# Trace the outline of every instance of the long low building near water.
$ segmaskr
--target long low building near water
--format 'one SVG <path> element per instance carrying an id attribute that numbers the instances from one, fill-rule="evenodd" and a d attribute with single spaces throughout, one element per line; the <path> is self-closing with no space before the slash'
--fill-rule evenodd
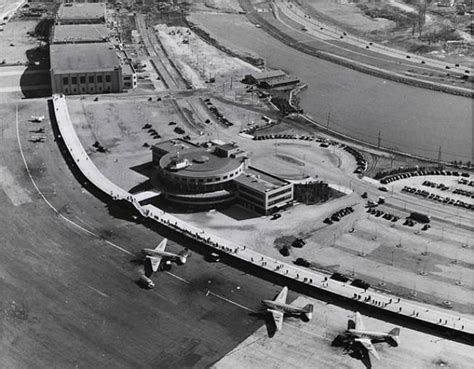
<path id="1" fill-rule="evenodd" d="M 292 76 L 287 75 L 284 71 L 280 70 L 267 70 L 269 71 L 254 72 L 245 76 L 242 82 L 255 85 L 261 88 L 266 88 L 264 89 L 273 88 L 293 86 L 299 83 L 301 81 L 297 78 Z"/>

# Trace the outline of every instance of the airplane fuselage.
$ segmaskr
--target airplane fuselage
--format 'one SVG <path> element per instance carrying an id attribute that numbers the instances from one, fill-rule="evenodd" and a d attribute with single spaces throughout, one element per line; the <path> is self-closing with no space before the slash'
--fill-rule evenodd
<path id="1" fill-rule="evenodd" d="M 179 258 L 180 255 L 178 255 L 174 253 L 163 251 L 152 249 L 150 249 L 146 248 L 142 250 L 142 254 L 145 256 L 154 256 L 164 258 Z"/>
<path id="2" fill-rule="evenodd" d="M 267 308 L 281 311 L 288 314 L 304 313 L 304 309 L 295 306 L 283 303 L 281 303 L 271 300 L 263 300 L 262 302 Z"/>
<path id="3" fill-rule="evenodd" d="M 389 334 L 383 333 L 370 331 L 351 329 L 347 331 L 352 335 L 359 338 L 379 339 L 383 339 L 388 338 L 391 336 Z"/>

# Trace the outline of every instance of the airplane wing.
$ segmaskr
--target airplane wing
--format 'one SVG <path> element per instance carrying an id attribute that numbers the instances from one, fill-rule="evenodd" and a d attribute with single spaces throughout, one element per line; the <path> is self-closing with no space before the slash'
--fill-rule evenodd
<path id="1" fill-rule="evenodd" d="M 146 258 L 150 261 L 151 267 L 153 272 L 156 272 L 158 270 L 160 263 L 162 259 L 161 257 L 153 256 L 149 256 Z"/>
<path id="2" fill-rule="evenodd" d="M 283 323 L 283 316 L 284 316 L 283 312 L 277 310 L 269 309 L 267 310 L 270 312 L 271 312 L 277 330 L 281 330 Z"/>
<path id="3" fill-rule="evenodd" d="M 356 341 L 360 342 L 367 351 L 371 354 L 377 359 L 380 359 L 380 357 L 378 353 L 372 343 L 370 339 L 357 339 Z"/>
<path id="4" fill-rule="evenodd" d="M 360 330 L 364 331 L 365 329 L 365 327 L 360 314 L 359 312 L 356 312 L 355 317 L 355 328 L 356 330 Z"/>
<path id="5" fill-rule="evenodd" d="M 155 250 L 164 251 L 167 243 L 167 238 L 164 238 L 155 249 Z"/>
<path id="6" fill-rule="evenodd" d="M 285 304 L 287 299 L 288 288 L 285 286 L 274 300 L 276 302 L 282 303 Z"/>

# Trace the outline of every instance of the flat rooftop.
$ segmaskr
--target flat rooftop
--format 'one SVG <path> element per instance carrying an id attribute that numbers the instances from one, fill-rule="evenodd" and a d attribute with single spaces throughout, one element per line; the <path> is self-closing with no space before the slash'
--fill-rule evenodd
<path id="1" fill-rule="evenodd" d="M 55 43 L 62 43 L 87 42 L 98 42 L 105 41 L 109 35 L 107 27 L 103 24 L 79 24 L 77 25 L 58 25 L 54 27 L 54 32 L 52 42 Z"/>
<path id="2" fill-rule="evenodd" d="M 242 160 L 231 158 L 225 158 L 217 156 L 213 153 L 213 150 L 202 148 L 189 148 L 179 152 L 179 158 L 182 160 L 186 159 L 192 164 L 185 168 L 174 171 L 177 176 L 191 176 L 196 178 L 214 176 L 218 176 L 230 171 L 237 169 L 241 164 Z M 174 151 L 167 154 L 160 159 L 160 168 L 166 168 L 177 155 L 177 151 Z"/>
<path id="3" fill-rule="evenodd" d="M 85 43 L 81 44 L 54 44 L 50 46 L 51 70 L 57 73 L 97 72 L 104 71 L 110 71 L 120 67 L 121 63 L 112 45 L 100 43 Z"/>
<path id="4" fill-rule="evenodd" d="M 242 175 L 241 175 L 233 180 L 240 184 L 263 192 L 275 189 L 287 184 L 288 182 L 278 178 L 279 177 L 274 176 L 250 166 L 249 166 Z"/>
<path id="5" fill-rule="evenodd" d="M 190 148 L 195 146 L 189 143 L 182 140 L 176 139 L 172 140 L 169 140 L 160 142 L 153 145 L 153 147 L 155 147 L 168 153 Z"/>
<path id="6" fill-rule="evenodd" d="M 269 71 L 255 72 L 250 74 L 251 76 L 257 80 L 262 80 L 281 77 L 287 76 L 285 72 L 281 70 L 267 70 Z"/>
<path id="7" fill-rule="evenodd" d="M 62 3 L 58 11 L 58 20 L 75 19 L 89 19 L 93 20 L 103 18 L 105 21 L 106 7 L 106 3 Z"/>

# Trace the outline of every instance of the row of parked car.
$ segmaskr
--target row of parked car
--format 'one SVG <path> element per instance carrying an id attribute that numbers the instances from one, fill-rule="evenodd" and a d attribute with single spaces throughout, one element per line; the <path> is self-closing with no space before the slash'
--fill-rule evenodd
<path id="1" fill-rule="evenodd" d="M 425 181 L 421 184 L 429 187 L 441 189 L 443 191 L 449 190 L 450 188 L 451 187 L 445 185 L 442 183 L 436 183 L 428 181 Z M 474 191 L 470 191 L 458 188 L 457 188 L 453 190 L 453 194 L 457 194 L 469 197 L 474 198 Z M 465 182 L 469 183 L 468 181 Z"/>
<path id="2" fill-rule="evenodd" d="M 443 191 L 449 190 L 450 187 L 445 185 L 446 184 L 441 183 L 437 183 L 429 181 L 425 181 L 421 184 L 424 186 L 435 188 L 437 188 Z"/>
<path id="3" fill-rule="evenodd" d="M 461 178 L 458 180 L 458 184 L 467 185 L 473 187 L 474 187 L 474 181 L 470 181 L 465 179 L 466 178 Z"/>
<path id="4" fill-rule="evenodd" d="M 143 124 L 142 129 L 146 129 L 149 134 L 155 139 L 157 139 L 161 138 L 161 136 L 154 128 L 153 129 L 151 124 L 148 123 L 144 125 Z"/>
<path id="5" fill-rule="evenodd" d="M 446 204 L 450 205 L 457 206 L 467 209 L 474 210 L 474 204 L 470 204 L 463 201 L 450 198 L 446 196 L 446 197 L 431 193 L 425 190 L 421 190 L 413 187 L 405 186 L 402 188 L 402 192 L 407 192 L 419 196 Z"/>
<path id="6" fill-rule="evenodd" d="M 203 101 L 206 103 L 208 109 L 214 114 L 218 121 L 227 127 L 233 126 L 233 123 L 231 122 L 220 113 L 218 109 L 212 103 L 209 98 L 207 98 Z"/>
<path id="7" fill-rule="evenodd" d="M 253 140 L 257 140 L 278 139 L 293 139 L 295 140 L 300 139 L 298 140 L 314 141 L 321 142 L 322 140 L 323 139 L 317 137 L 300 135 L 288 134 L 267 134 L 269 135 L 264 135 L 254 136 Z"/>
<path id="8" fill-rule="evenodd" d="M 350 284 L 353 286 L 366 290 L 370 287 L 369 283 L 361 279 L 354 279 Z M 348 277 L 343 274 L 339 273 L 333 273 L 330 278 L 331 279 L 346 283 L 347 282 L 351 280 Z"/>
<path id="9" fill-rule="evenodd" d="M 386 213 L 383 211 L 374 207 L 370 207 L 369 209 L 368 207 L 367 213 L 371 214 L 377 217 L 381 217 L 381 215 L 384 219 L 389 220 L 393 222 L 397 222 L 400 218 L 399 216 L 394 215 L 390 213 Z"/>
<path id="10" fill-rule="evenodd" d="M 466 172 L 462 173 L 455 171 L 436 169 L 429 169 L 425 170 L 420 170 L 402 173 L 390 175 L 385 177 L 380 180 L 380 183 L 387 184 L 398 180 L 416 176 L 438 175 L 457 176 L 469 177 L 469 173 Z"/>
<path id="11" fill-rule="evenodd" d="M 367 170 L 367 163 L 361 153 L 352 147 L 350 146 L 342 145 L 345 151 L 349 152 L 350 154 L 354 156 L 355 159 L 357 164 L 357 167 L 353 173 L 360 174 Z"/>
<path id="12" fill-rule="evenodd" d="M 462 189 L 457 188 L 453 190 L 453 193 L 456 194 L 462 195 L 467 197 L 474 198 L 474 192 Z"/>
<path id="13" fill-rule="evenodd" d="M 327 224 L 331 224 L 338 221 L 343 217 L 355 211 L 354 210 L 353 208 L 349 206 L 334 213 L 329 217 L 325 218 L 323 222 Z"/>

